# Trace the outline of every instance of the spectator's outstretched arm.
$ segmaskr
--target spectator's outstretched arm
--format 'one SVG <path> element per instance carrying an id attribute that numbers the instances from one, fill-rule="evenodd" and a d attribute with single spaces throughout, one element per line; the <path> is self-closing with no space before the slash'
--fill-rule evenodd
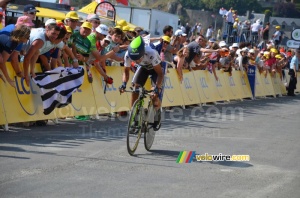
<path id="1" fill-rule="evenodd" d="M 10 55 L 11 54 L 9 54 L 5 51 L 3 51 L 0 55 L 0 68 L 2 71 L 4 75 L 6 80 L 11 86 L 15 87 L 15 82 L 9 77 L 8 72 L 6 66 L 6 62 L 8 59 Z"/>
<path id="2" fill-rule="evenodd" d="M 44 43 L 42 40 L 35 40 L 31 45 L 27 53 L 24 58 L 23 66 L 24 70 L 24 75 L 26 84 L 29 85 L 30 80 L 29 75 L 29 66 L 31 62 L 31 61 L 35 54 L 39 54 L 39 49 L 42 48 L 42 47 Z"/>
<path id="3" fill-rule="evenodd" d="M 66 55 L 72 59 L 73 61 L 73 66 L 73 67 L 77 68 L 79 65 L 78 66 L 78 61 L 75 61 L 73 60 L 76 60 L 76 56 L 75 56 L 74 52 L 76 49 L 74 51 L 72 47 L 72 51 L 66 44 L 63 49 Z M 69 66 L 68 58 L 65 57 L 67 56 L 63 56 L 64 60 L 65 66 Z"/>
<path id="4" fill-rule="evenodd" d="M 44 55 L 40 55 L 39 57 L 42 65 L 43 65 L 46 71 L 50 71 L 51 69 L 51 67 L 49 63 L 48 58 Z M 51 61 L 52 63 L 52 60 Z"/>
<path id="5" fill-rule="evenodd" d="M 24 75 L 20 67 L 18 58 L 19 52 L 14 50 L 10 56 L 11 62 L 11 64 L 18 77 L 23 77 L 24 79 Z"/>

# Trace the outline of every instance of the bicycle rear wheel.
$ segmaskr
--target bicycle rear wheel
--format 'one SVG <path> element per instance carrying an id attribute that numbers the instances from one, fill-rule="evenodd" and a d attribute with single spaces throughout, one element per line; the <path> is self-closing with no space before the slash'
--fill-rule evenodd
<path id="1" fill-rule="evenodd" d="M 155 136 L 156 131 L 154 131 L 153 127 L 155 112 L 155 110 L 153 106 L 152 102 L 149 102 L 147 114 L 146 119 L 147 117 L 147 119 L 144 126 L 145 130 L 144 137 L 144 145 L 146 150 L 149 152 L 153 144 Z"/>
<path id="2" fill-rule="evenodd" d="M 141 137 L 142 116 L 142 112 L 141 109 L 142 109 L 140 100 L 136 100 L 132 107 L 130 112 L 130 116 L 128 122 L 127 141 L 127 150 L 130 155 L 133 155 L 137 148 L 139 141 Z"/>

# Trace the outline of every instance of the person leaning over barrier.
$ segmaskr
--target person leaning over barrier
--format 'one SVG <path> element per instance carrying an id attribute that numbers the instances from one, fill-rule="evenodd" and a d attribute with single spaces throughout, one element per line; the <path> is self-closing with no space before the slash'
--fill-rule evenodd
<path id="1" fill-rule="evenodd" d="M 3 34 L 10 36 L 11 32 L 18 26 L 23 25 L 25 25 L 30 28 L 33 27 L 34 27 L 34 23 L 32 21 L 30 17 L 26 16 L 21 16 L 19 17 L 18 18 L 16 24 L 12 24 L 8 25 L 1 30 L 0 31 L 0 35 Z M 24 77 L 24 75 L 21 69 L 19 61 L 19 56 L 22 50 L 23 44 L 24 43 L 20 43 L 14 50 L 11 54 L 9 60 L 7 61 L 10 61 L 12 66 L 13 67 L 15 72 L 18 77 Z"/>
<path id="2" fill-rule="evenodd" d="M 129 47 L 126 45 L 121 45 L 122 43 L 122 39 L 124 36 L 124 35 L 123 31 L 119 28 L 113 27 L 115 28 L 109 28 L 107 37 L 110 41 L 109 45 L 104 49 L 101 51 L 101 55 L 105 55 L 110 52 L 110 51 L 114 49 L 114 47 L 119 46 L 119 49 L 124 50 L 122 49 L 126 49 Z M 115 54 L 114 54 L 109 58 L 118 61 L 120 61 L 119 62 L 124 60 L 123 57 L 119 57 Z M 111 65 L 111 61 L 101 61 L 100 64 L 104 69 L 106 65 Z M 114 52 L 119 52 L 117 51 L 116 51 Z"/>
<path id="3" fill-rule="evenodd" d="M 29 71 L 29 65 L 30 67 L 30 74 L 34 77 L 35 77 L 34 70 L 37 59 L 41 51 L 43 53 L 44 49 L 49 47 L 49 43 L 53 42 L 57 38 L 64 26 L 59 26 L 56 24 L 51 24 L 45 28 L 46 29 L 42 28 L 33 29 L 30 34 L 30 38 L 28 42 L 26 44 L 25 48 L 27 52 L 25 56 L 24 57 L 23 68 L 24 66 L 24 74 L 25 80 L 27 85 L 29 85 L 30 80 Z M 46 51 L 46 52 L 50 50 L 51 48 L 50 49 Z M 48 43 L 46 42 L 49 41 Z"/>
<path id="4" fill-rule="evenodd" d="M 180 81 L 181 83 L 183 79 L 183 75 L 182 71 L 185 67 L 186 70 L 189 66 L 186 60 L 186 58 L 189 54 L 189 50 L 187 46 L 183 47 L 177 52 L 178 53 L 174 56 L 173 63 L 174 63 L 176 67 L 175 67 Z"/>
<path id="5" fill-rule="evenodd" d="M 76 57 L 73 53 L 71 49 L 67 46 L 63 40 L 66 38 L 64 37 L 69 37 L 69 35 L 67 33 L 67 29 L 65 26 L 65 31 L 61 30 L 61 31 L 57 38 L 52 42 L 53 46 L 54 47 L 50 50 L 39 56 L 40 62 L 41 60 L 41 65 L 43 66 L 46 71 L 48 71 L 57 67 L 57 66 L 61 66 L 63 65 L 60 56 L 62 49 L 66 54 L 67 56 L 74 60 L 76 59 Z M 75 61 L 72 66 L 76 68 L 77 66 L 78 68 L 78 62 Z M 57 25 L 63 26 L 65 25 L 61 22 L 58 22 Z M 67 66 L 69 66 L 68 61 L 67 62 Z M 50 61 L 50 65 L 49 63 Z"/>
<path id="6" fill-rule="evenodd" d="M 189 50 L 189 54 L 186 58 L 186 62 L 189 64 L 189 68 L 192 61 L 195 63 L 195 67 L 191 68 L 194 70 L 202 69 L 203 63 L 207 62 L 209 60 L 206 58 L 201 60 L 202 55 L 203 51 L 205 53 L 219 52 L 221 50 L 217 49 L 218 50 L 205 49 L 207 41 L 203 35 L 199 35 L 199 37 L 194 41 L 190 42 L 187 46 Z M 182 79 L 183 76 L 179 76 L 179 79 Z"/>
<path id="7" fill-rule="evenodd" d="M 78 59 L 74 59 L 73 62 L 81 61 L 82 63 L 87 61 L 88 60 L 91 48 L 91 43 L 89 39 L 87 37 L 91 34 L 92 28 L 92 24 L 89 22 L 84 22 L 80 28 L 81 29 L 77 32 L 73 33 L 70 39 L 71 46 L 73 53 L 76 57 Z"/>
<path id="8" fill-rule="evenodd" d="M 15 83 L 9 76 L 5 65 L 10 55 L 19 44 L 25 42 L 29 39 L 30 35 L 30 28 L 24 25 L 19 25 L 21 26 L 17 26 L 11 33 L 10 36 L 4 34 L 0 35 L 0 67 L 4 75 L 6 80 L 11 86 L 15 87 Z M 5 81 L 0 74 L 0 78 L 5 82 Z"/>
<path id="9" fill-rule="evenodd" d="M 101 46 L 101 41 L 105 39 L 108 34 L 108 28 L 106 25 L 102 24 L 96 28 L 94 33 L 92 33 L 87 37 L 91 43 L 91 52 L 88 60 L 88 64 L 93 63 L 97 70 L 107 83 L 112 84 L 113 82 L 111 77 L 107 76 L 105 68 L 102 68 L 100 64 L 100 62 L 105 62 L 106 58 L 110 58 L 115 55 L 116 52 L 119 51 L 119 46 L 115 46 L 111 51 L 104 55 L 100 55 L 100 53 L 103 48 L 99 47 Z M 107 40 L 110 42 L 108 39 Z"/>

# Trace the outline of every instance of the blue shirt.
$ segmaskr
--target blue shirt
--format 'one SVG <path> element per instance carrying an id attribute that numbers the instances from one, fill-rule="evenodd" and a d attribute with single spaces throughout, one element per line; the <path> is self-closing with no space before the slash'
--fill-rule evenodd
<path id="1" fill-rule="evenodd" d="M 18 46 L 18 42 L 14 41 L 11 40 L 10 36 L 3 34 L 1 35 L 0 36 L 0 52 L 1 54 L 4 50 L 5 51 L 9 54 L 11 54 L 16 47 Z"/>
<path id="2" fill-rule="evenodd" d="M 296 55 L 295 54 L 291 60 L 290 65 L 290 69 L 293 69 L 294 68 L 294 64 L 297 71 L 299 68 L 299 61 Z"/>
<path id="3" fill-rule="evenodd" d="M 0 31 L 0 35 L 4 34 L 5 35 L 10 36 L 11 32 L 15 29 L 15 25 L 13 24 L 9 24 L 11 25 L 8 25 L 2 29 Z M 20 52 L 22 49 L 23 43 L 20 43 L 15 50 L 16 51 Z"/>

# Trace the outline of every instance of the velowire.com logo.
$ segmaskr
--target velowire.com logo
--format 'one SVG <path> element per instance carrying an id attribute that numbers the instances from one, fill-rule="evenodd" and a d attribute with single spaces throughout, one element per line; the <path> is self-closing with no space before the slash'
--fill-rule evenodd
<path id="1" fill-rule="evenodd" d="M 196 151 L 181 151 L 178 156 L 176 163 L 190 163 L 193 161 L 201 162 L 203 161 L 205 162 L 210 161 L 250 161 L 250 155 L 227 155 L 220 153 L 217 155 L 211 155 L 207 153 L 203 154 L 196 154 Z"/>

